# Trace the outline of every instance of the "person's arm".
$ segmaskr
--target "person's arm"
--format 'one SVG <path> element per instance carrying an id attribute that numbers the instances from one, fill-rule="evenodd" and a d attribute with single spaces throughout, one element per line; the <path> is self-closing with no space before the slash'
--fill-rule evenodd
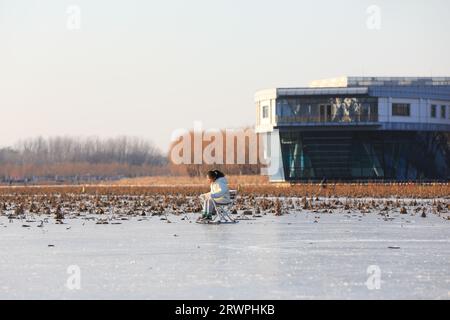
<path id="1" fill-rule="evenodd" d="M 213 193 L 211 191 L 211 198 L 215 199 L 218 198 L 225 196 L 228 191 L 228 187 L 226 181 L 227 180 L 221 179 L 215 183 L 219 186 L 219 190 Z"/>

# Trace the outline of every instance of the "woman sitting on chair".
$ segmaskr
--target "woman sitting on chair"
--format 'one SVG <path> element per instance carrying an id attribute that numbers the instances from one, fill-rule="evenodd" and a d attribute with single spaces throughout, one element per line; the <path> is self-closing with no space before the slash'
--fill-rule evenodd
<path id="1" fill-rule="evenodd" d="M 207 173 L 207 178 L 210 184 L 211 191 L 209 193 L 203 194 L 200 197 L 203 202 L 203 212 L 202 217 L 198 220 L 211 220 L 213 215 L 217 212 L 215 212 L 215 206 L 214 202 L 218 204 L 227 204 L 231 202 L 227 179 L 226 179 L 224 174 L 218 170 L 214 170 Z"/>

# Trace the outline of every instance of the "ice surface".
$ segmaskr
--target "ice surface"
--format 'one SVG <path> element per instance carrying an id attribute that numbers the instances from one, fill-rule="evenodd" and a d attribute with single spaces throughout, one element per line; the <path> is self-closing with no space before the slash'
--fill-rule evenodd
<path id="1" fill-rule="evenodd" d="M 322 214 L 302 212 L 278 217 L 268 216 L 231 225 L 202 225 L 193 223 L 194 216 L 190 215 L 191 220 L 181 220 L 184 216 L 169 216 L 170 223 L 157 217 L 135 218 L 114 224 L 99 225 L 95 221 L 79 218 L 66 220 L 64 225 L 56 225 L 53 219 L 39 228 L 40 221 L 32 222 L 16 220 L 10 224 L 6 217 L 0 217 L 0 299 L 316 299 L 450 299 L 450 222 L 433 215 L 426 217 L 392 214 L 394 220 L 386 221 L 378 214 Z M 381 286 L 379 290 L 370 290 L 366 283 L 370 276 L 367 271 L 372 264 L 381 269 Z M 68 267 L 74 265 L 79 266 L 81 273 L 79 291 L 67 288 Z"/>

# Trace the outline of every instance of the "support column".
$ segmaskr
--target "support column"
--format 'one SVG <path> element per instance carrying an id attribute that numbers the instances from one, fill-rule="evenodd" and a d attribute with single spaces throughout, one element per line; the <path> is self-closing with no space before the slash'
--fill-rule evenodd
<path id="1" fill-rule="evenodd" d="M 280 134 L 278 129 L 274 129 L 273 132 L 267 134 L 267 139 L 266 139 L 264 148 L 265 152 L 266 164 L 268 161 L 268 167 L 263 170 L 263 174 L 268 175 L 271 182 L 284 182 L 285 180 L 283 161 L 281 146 Z"/>

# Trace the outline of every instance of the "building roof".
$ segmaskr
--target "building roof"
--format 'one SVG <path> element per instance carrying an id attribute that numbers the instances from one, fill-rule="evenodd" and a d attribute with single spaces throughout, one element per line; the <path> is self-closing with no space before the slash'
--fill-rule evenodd
<path id="1" fill-rule="evenodd" d="M 275 88 L 258 91 L 255 95 L 255 101 L 275 99 L 281 96 L 334 95 L 343 95 L 368 94 L 371 96 L 388 96 L 402 98 L 421 98 L 450 100 L 450 77 L 349 77 L 348 76 L 335 78 L 312 81 L 309 87 L 289 88 Z"/>
<path id="2" fill-rule="evenodd" d="M 353 88 L 282 88 L 270 89 L 258 91 L 255 95 L 255 101 L 259 101 L 266 100 L 275 99 L 281 96 L 283 97 L 290 96 L 303 96 L 326 95 L 363 95 L 369 93 L 369 89 L 366 87 L 357 87 Z"/>
<path id="3" fill-rule="evenodd" d="M 349 77 L 345 76 L 345 77 L 317 80 L 311 82 L 309 87 L 312 88 L 347 87 L 356 87 L 387 86 L 450 86 L 450 77 Z"/>

